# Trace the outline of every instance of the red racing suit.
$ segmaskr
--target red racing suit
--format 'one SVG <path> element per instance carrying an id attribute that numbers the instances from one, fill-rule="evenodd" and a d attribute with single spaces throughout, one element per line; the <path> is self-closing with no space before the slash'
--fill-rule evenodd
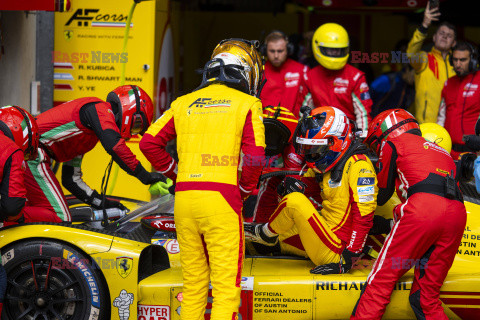
<path id="1" fill-rule="evenodd" d="M 266 79 L 266 83 L 262 89 L 260 97 L 263 107 L 272 106 L 281 106 L 290 110 L 297 118 L 299 117 L 300 109 L 306 93 L 306 87 L 305 82 L 307 78 L 308 67 L 289 58 L 278 68 L 274 67 L 268 60 L 265 64 L 264 79 Z"/>
<path id="2" fill-rule="evenodd" d="M 0 221 L 4 221 L 8 218 L 12 219 L 20 214 L 26 202 L 26 191 L 24 183 L 24 165 L 23 167 L 24 156 L 22 150 L 18 147 L 16 143 L 6 136 L 0 130 L 0 147 L 2 151 L 0 154 Z"/>
<path id="3" fill-rule="evenodd" d="M 212 285 L 214 298 L 211 316 L 211 320 L 226 319 L 235 319 L 240 302 L 240 293 L 241 273 L 244 255 L 243 223 L 241 214 L 242 200 L 255 188 L 263 166 L 265 142 L 261 101 L 256 98 L 221 84 L 216 83 L 183 96 L 175 100 L 170 107 L 149 129 L 140 142 L 140 148 L 154 168 L 176 182 L 174 214 L 178 240 L 180 247 L 184 282 L 181 320 L 203 320 L 205 310 L 210 279 Z M 178 164 L 165 150 L 167 143 L 177 137 Z M 241 178 L 238 182 L 238 168 L 240 161 L 240 150 L 244 154 Z"/>
<path id="4" fill-rule="evenodd" d="M 0 155 L 0 221 L 4 221 L 4 226 L 15 224 L 21 221 L 26 223 L 33 222 L 61 222 L 61 220 L 51 212 L 42 208 L 29 206 L 26 196 L 27 192 L 25 186 L 25 171 L 24 156 L 22 150 L 11 139 L 7 137 L 0 131 L 0 147 L 2 151 Z"/>
<path id="5" fill-rule="evenodd" d="M 329 70 L 320 65 L 310 70 L 307 74 L 307 78 L 306 83 L 308 91 L 311 95 L 311 99 L 307 99 L 308 104 L 313 107 L 328 106 L 336 107 L 345 113 L 349 119 L 356 122 L 357 128 L 367 132 L 369 121 L 372 119 L 370 115 L 372 106 L 372 101 L 370 97 L 369 88 L 364 73 L 351 65 L 347 64 L 341 70 Z"/>
<path id="6" fill-rule="evenodd" d="M 467 75 L 463 77 L 455 76 L 450 78 L 446 81 L 442 91 L 442 96 L 437 123 L 443 126 L 449 133 L 452 140 L 452 149 L 451 154 L 454 159 L 457 159 L 460 153 L 472 151 L 467 147 L 462 139 L 464 135 L 470 135 L 475 134 L 475 125 L 480 113 L 480 72 L 477 71 L 472 74 Z"/>
<path id="7" fill-rule="evenodd" d="M 446 173 L 455 175 L 455 165 L 450 155 L 442 148 L 414 134 L 404 133 L 385 143 L 380 152 L 378 182 L 379 187 L 378 204 L 383 205 L 393 193 L 395 188 L 402 203 L 396 206 L 393 212 L 395 223 L 383 246 L 370 274 L 367 278 L 367 282 L 350 319 L 381 319 L 390 300 L 391 294 L 398 279 L 415 265 L 414 279 L 410 294 L 410 304 L 418 319 L 447 319 L 439 299 L 440 289 L 457 253 L 466 223 L 466 212 L 460 191 L 455 183 L 451 195 L 452 199 L 446 197 Z"/>
<path id="8" fill-rule="evenodd" d="M 26 180 L 28 205 L 46 208 L 53 211 L 64 221 L 70 221 L 71 219 L 65 197 L 58 181 L 50 167 L 52 159 L 60 162 L 64 162 L 62 172 L 62 185 L 80 200 L 90 204 L 99 206 L 101 202 L 97 192 L 89 187 L 82 179 L 81 162 L 84 154 L 93 149 L 99 140 L 116 163 L 127 173 L 135 176 L 144 182 L 149 174 L 143 167 L 122 139 L 110 104 L 94 97 L 88 97 L 70 101 L 55 107 L 39 115 L 36 119 L 39 127 L 40 139 L 39 155 L 36 160 L 28 161 Z"/>

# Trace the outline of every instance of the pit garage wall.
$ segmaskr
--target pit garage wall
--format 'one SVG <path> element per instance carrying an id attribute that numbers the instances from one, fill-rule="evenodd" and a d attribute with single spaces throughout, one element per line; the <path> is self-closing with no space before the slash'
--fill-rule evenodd
<path id="1" fill-rule="evenodd" d="M 173 96 L 174 84 L 174 59 L 171 28 L 169 26 L 169 0 L 145 1 L 137 4 L 132 18 L 126 54 L 122 52 L 125 26 L 133 1 L 129 0 L 108 1 L 88 0 L 74 0 L 70 12 L 55 13 L 54 86 L 54 105 L 77 98 L 91 96 L 105 100 L 110 91 L 121 85 L 122 68 L 125 67 L 125 84 L 132 84 L 140 86 L 150 95 L 156 107 L 156 118 L 169 105 Z M 114 163 L 106 194 L 124 197 L 129 197 L 146 201 L 150 200 L 149 189 L 134 177 L 127 174 Z M 100 192 L 102 178 L 110 158 L 99 142 L 93 150 L 85 155 L 82 165 L 83 179 L 93 188 Z M 147 170 L 153 170 L 150 164 L 139 150 L 138 144 L 141 137 L 136 136 L 126 143 Z M 56 175 L 60 178 L 61 167 Z"/>
<path id="2" fill-rule="evenodd" d="M 35 58 L 36 32 L 36 15 L 18 11 L 0 11 L 1 36 L 3 39 L 2 44 L 4 51 L 0 59 L 0 105 L 18 105 L 30 111 L 30 84 L 35 78 Z"/>

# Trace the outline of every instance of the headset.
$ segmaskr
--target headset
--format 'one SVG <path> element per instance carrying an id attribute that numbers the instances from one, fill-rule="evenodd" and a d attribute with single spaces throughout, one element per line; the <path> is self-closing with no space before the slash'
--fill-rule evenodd
<path id="1" fill-rule="evenodd" d="M 290 43 L 287 35 L 283 32 L 279 30 L 272 30 L 265 38 L 265 39 L 269 37 L 272 34 L 279 34 L 287 43 L 287 56 L 292 56 L 295 48 L 293 43 Z M 262 56 L 266 56 L 267 54 L 267 45 L 265 42 L 260 46 L 259 51 L 262 55 Z"/>
<path id="2" fill-rule="evenodd" d="M 468 42 L 463 42 L 467 45 L 469 52 L 470 50 L 470 60 L 468 68 L 469 68 L 469 73 L 471 73 L 475 72 L 480 69 L 478 68 L 479 58 L 479 54 L 477 49 L 475 46 Z M 453 65 L 453 51 L 455 51 L 457 46 L 456 46 L 452 49 L 452 53 L 449 56 L 449 61 L 452 67 Z"/>

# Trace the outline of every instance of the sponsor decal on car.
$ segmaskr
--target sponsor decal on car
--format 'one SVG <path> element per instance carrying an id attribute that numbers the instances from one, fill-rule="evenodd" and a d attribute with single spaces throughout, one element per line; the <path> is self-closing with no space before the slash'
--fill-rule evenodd
<path id="1" fill-rule="evenodd" d="M 336 291 L 340 290 L 349 291 L 351 290 L 360 291 L 365 287 L 367 281 L 351 281 L 353 282 L 345 281 L 316 281 L 316 291 Z M 408 291 L 411 289 L 412 281 L 406 282 L 399 282 L 394 285 L 394 290 L 403 290 Z"/>
<path id="2" fill-rule="evenodd" d="M 172 254 L 176 254 L 180 252 L 178 241 L 175 239 L 161 239 L 154 241 L 153 244 L 161 245 L 162 246 L 166 249 L 168 253 Z"/>
<path id="3" fill-rule="evenodd" d="M 133 268 L 133 257 L 123 256 L 121 257 L 117 257 L 116 260 L 116 268 L 119 274 L 122 278 L 126 278 L 131 272 Z"/>
<path id="4" fill-rule="evenodd" d="M 119 294 L 119 296 L 114 299 L 113 304 L 114 307 L 118 308 L 118 312 L 120 320 L 128 320 L 130 317 L 130 305 L 132 305 L 134 300 L 134 295 L 133 293 L 129 293 L 124 289 L 122 289 Z"/>
<path id="5" fill-rule="evenodd" d="M 2 265 L 4 265 L 14 258 L 15 254 L 14 253 L 14 249 L 10 249 L 10 250 L 4 253 L 2 252 L 0 252 L 1 253 L 2 261 Z"/>
<path id="6" fill-rule="evenodd" d="M 75 254 L 69 251 L 64 249 L 63 252 L 63 258 L 67 260 L 79 270 L 84 277 L 88 285 L 91 295 L 91 305 L 99 309 L 100 305 L 99 289 L 96 281 L 93 275 L 83 259 L 79 259 Z"/>
<path id="7" fill-rule="evenodd" d="M 137 310 L 137 319 L 140 320 L 170 320 L 170 306 L 162 305 L 138 305 Z"/>

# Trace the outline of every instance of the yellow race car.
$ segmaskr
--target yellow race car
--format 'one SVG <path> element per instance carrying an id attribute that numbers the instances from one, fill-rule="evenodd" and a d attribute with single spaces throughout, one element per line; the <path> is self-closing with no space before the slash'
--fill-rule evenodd
<path id="1" fill-rule="evenodd" d="M 171 320 L 180 319 L 182 295 L 182 275 L 172 213 L 174 196 L 165 196 L 146 204 L 124 201 L 129 208 L 134 209 L 130 214 L 108 224 L 97 221 L 73 224 L 36 223 L 0 229 L 2 263 L 8 273 L 8 285 L 1 319 L 68 319 Z M 308 271 L 314 266 L 310 260 L 293 256 L 270 255 L 266 256 L 250 255 L 245 260 L 242 282 L 242 299 L 239 319 L 247 320 L 288 319 L 348 319 L 364 285 L 374 260 L 369 257 L 359 260 L 348 274 L 336 275 L 313 275 Z M 454 263 L 439 295 L 449 319 L 477 319 L 480 308 L 480 200 L 472 184 L 462 183 L 468 215 L 467 226 Z M 413 277 L 412 269 L 397 284 L 383 319 L 415 319 L 408 297 Z M 373 251 L 379 251 L 385 235 L 370 236 L 369 242 Z M 378 214 L 391 215 L 391 203 L 379 209 Z M 209 311 L 213 297 L 209 298 L 205 318 L 209 320 Z"/>

